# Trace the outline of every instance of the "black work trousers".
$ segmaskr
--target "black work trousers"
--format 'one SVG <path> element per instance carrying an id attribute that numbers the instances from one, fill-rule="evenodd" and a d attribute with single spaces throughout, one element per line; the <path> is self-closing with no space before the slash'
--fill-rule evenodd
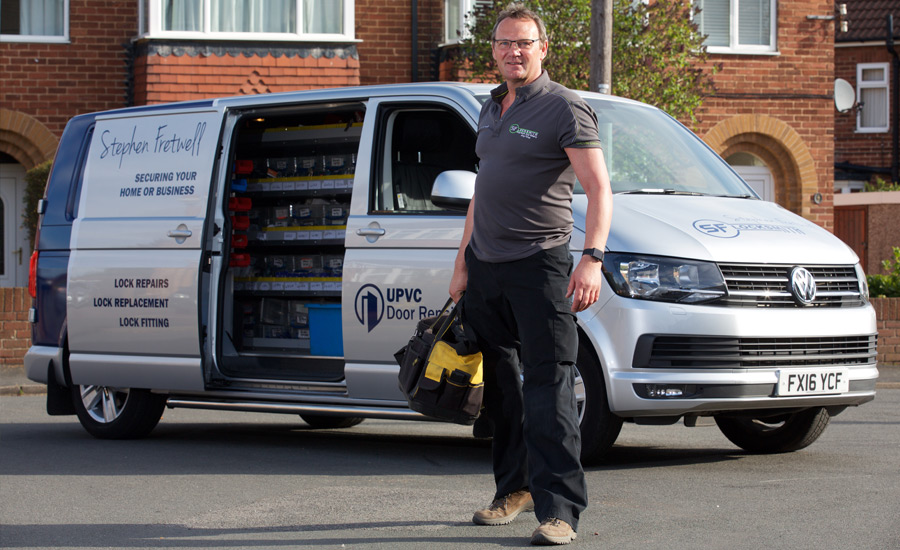
<path id="1" fill-rule="evenodd" d="M 587 505 L 587 490 L 580 458 L 581 441 L 574 389 L 578 337 L 570 300 L 565 297 L 573 265 L 568 244 L 536 253 L 524 259 L 502 263 L 489 263 L 478 260 L 470 249 L 466 250 L 468 281 L 464 300 L 466 320 L 477 335 L 484 360 L 485 391 L 483 412 L 494 425 L 492 452 L 497 499 L 527 486 L 535 502 L 535 514 L 540 522 L 552 517 L 568 522 L 575 530 L 581 513 Z"/>

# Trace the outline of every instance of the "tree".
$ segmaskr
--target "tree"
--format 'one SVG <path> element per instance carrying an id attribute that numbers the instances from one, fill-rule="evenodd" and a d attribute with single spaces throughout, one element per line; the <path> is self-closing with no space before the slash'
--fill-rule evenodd
<path id="1" fill-rule="evenodd" d="M 677 118 L 696 123 L 695 113 L 702 103 L 703 96 L 714 91 L 712 75 L 718 69 L 708 62 L 702 36 L 691 17 L 693 7 L 688 0 L 657 0 L 649 5 L 634 0 L 613 0 L 613 23 L 612 94 L 653 104 Z M 585 90 L 589 88 L 590 50 L 590 16 L 591 0 L 531 0 L 527 5 L 542 17 L 547 27 L 550 49 L 544 64 L 553 79 L 570 88 Z M 496 0 L 491 4 L 480 4 L 478 11 L 467 18 L 469 37 L 462 41 L 464 55 L 469 61 L 469 80 L 496 80 L 490 48 L 490 35 L 497 15 L 507 4 L 508 0 Z"/>

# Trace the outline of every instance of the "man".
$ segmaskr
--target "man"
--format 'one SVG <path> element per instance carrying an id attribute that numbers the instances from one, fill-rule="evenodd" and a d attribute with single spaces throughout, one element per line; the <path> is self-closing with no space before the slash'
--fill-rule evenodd
<path id="1" fill-rule="evenodd" d="M 574 393 L 574 366 L 578 342 L 574 315 L 597 301 L 602 280 L 601 263 L 612 212 L 611 192 L 593 111 L 574 93 L 549 79 L 541 64 L 548 51 L 547 31 L 538 15 L 516 2 L 500 13 L 492 34 L 492 54 L 504 83 L 494 90 L 480 113 L 476 151 L 481 164 L 450 286 L 450 294 L 457 302 L 465 290 L 465 316 L 477 335 L 485 362 L 485 414 L 493 425 L 492 455 L 496 490 L 492 505 L 474 513 L 473 522 L 484 525 L 508 525 L 520 512 L 533 510 L 541 523 L 532 536 L 531 544 L 566 544 L 575 539 L 578 520 L 587 503 L 587 489 L 580 461 L 580 433 Z M 585 250 L 574 271 L 568 244 L 572 228 L 571 200 L 576 175 L 588 197 Z"/>

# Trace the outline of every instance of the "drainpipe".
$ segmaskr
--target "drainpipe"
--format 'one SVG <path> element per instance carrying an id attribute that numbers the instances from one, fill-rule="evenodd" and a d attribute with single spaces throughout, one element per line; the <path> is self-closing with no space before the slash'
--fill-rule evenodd
<path id="1" fill-rule="evenodd" d="M 411 62 L 412 82 L 418 82 L 418 25 L 417 4 L 417 0 L 411 0 L 411 58 L 412 56 Z"/>
<path id="2" fill-rule="evenodd" d="M 888 51 L 892 56 L 892 105 L 891 110 L 892 142 L 892 154 L 891 175 L 892 183 L 897 184 L 900 180 L 900 56 L 894 47 L 893 34 L 893 14 L 887 14 L 887 39 L 886 43 Z"/>

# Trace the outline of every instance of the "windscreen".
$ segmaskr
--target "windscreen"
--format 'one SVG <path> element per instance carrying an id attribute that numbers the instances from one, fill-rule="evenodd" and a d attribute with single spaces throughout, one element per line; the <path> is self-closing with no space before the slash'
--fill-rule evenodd
<path id="1" fill-rule="evenodd" d="M 598 116 L 600 135 L 614 193 L 665 193 L 747 197 L 755 196 L 750 188 L 731 170 L 729 166 L 688 129 L 661 111 L 643 106 L 621 103 L 588 97 L 586 99 Z M 579 185 L 575 192 L 583 193 Z"/>

